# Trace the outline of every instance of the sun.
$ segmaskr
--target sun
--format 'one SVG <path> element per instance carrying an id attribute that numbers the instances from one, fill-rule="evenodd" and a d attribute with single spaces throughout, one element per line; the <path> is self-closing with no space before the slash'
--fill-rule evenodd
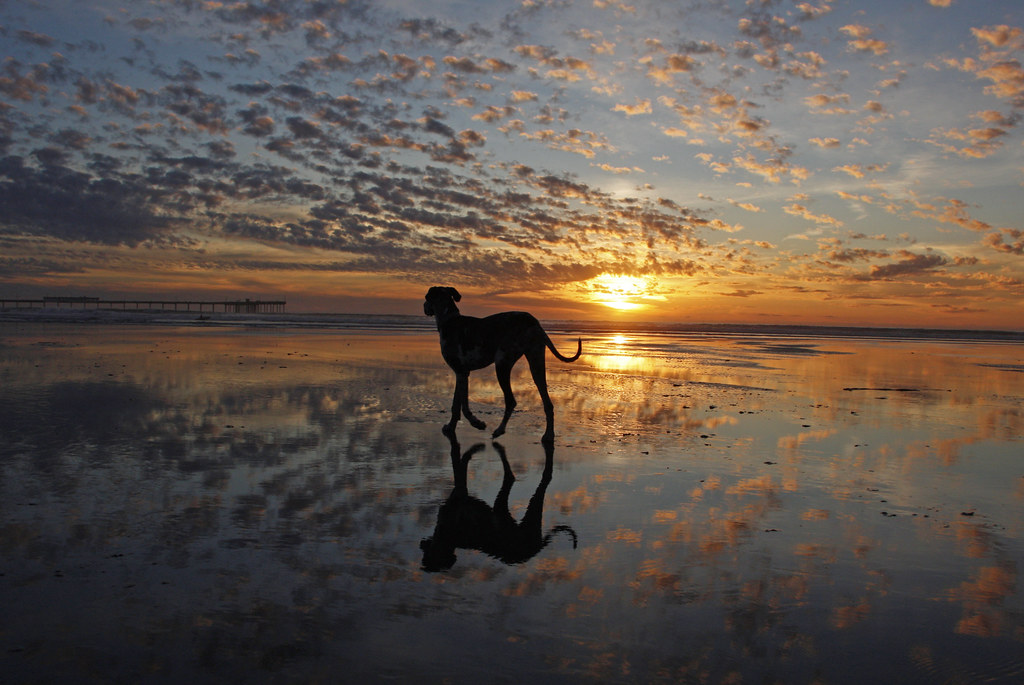
<path id="1" fill-rule="evenodd" d="M 593 301 L 610 308 L 620 311 L 634 311 L 646 308 L 652 300 L 665 299 L 655 294 L 656 284 L 653 278 L 616 274 L 602 274 L 586 282 L 586 286 Z"/>

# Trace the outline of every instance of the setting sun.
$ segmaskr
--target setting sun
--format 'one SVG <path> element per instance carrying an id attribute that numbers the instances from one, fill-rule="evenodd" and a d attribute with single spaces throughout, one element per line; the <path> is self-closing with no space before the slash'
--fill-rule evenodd
<path id="1" fill-rule="evenodd" d="M 633 311 L 647 307 L 651 300 L 665 299 L 655 294 L 656 284 L 653 278 L 614 274 L 603 274 L 590 280 L 586 284 L 592 300 L 609 308 L 621 311 Z"/>

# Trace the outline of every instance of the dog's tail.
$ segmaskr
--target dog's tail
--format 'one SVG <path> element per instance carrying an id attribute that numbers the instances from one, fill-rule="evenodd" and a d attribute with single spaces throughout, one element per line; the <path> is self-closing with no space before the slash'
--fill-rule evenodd
<path id="1" fill-rule="evenodd" d="M 578 337 L 578 345 L 576 353 L 573 356 L 569 357 L 562 355 L 555 347 L 550 338 L 545 334 L 546 345 L 557 358 L 564 362 L 574 362 L 581 356 L 582 350 L 582 339 Z"/>

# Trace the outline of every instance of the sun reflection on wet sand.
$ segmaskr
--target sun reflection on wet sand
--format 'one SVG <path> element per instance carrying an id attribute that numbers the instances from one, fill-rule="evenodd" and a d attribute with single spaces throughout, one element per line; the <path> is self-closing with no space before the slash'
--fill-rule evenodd
<path id="1" fill-rule="evenodd" d="M 432 334 L 98 326 L 22 325 L 0 329 L 0 604 L 0 665 L 11 680 L 270 680 L 378 679 L 646 682 L 930 682 L 940 675 L 1018 683 L 1024 671 L 1024 598 L 1017 573 L 1024 560 L 1024 474 L 1020 461 L 1024 351 L 1015 345 L 750 336 L 622 334 L 586 338 L 579 363 L 547 365 L 558 437 L 551 453 L 538 442 L 544 416 L 525 367 L 511 381 L 520 405 L 499 445 L 460 425 L 458 450 L 441 433 L 453 382 Z M 502 519 L 500 530 L 544 516 L 527 548 L 451 526 L 453 512 Z M 472 375 L 469 396 L 477 415 L 494 425 L 501 417 L 502 396 L 491 370 Z M 433 548 L 441 564 L 424 564 L 425 539 L 458 544 Z M 475 450 L 465 472 L 453 467 L 453 454 Z"/>

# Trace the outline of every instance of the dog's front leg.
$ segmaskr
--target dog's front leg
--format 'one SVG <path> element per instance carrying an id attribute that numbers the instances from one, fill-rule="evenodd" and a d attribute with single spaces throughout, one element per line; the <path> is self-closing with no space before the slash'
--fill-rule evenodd
<path id="1" fill-rule="evenodd" d="M 510 512 L 508 502 L 511 489 L 516 479 L 508 461 L 504 447 L 496 441 L 493 445 L 500 457 L 503 469 L 503 480 L 492 509 L 501 528 L 506 530 L 515 528 L 515 521 Z"/>
<path id="2" fill-rule="evenodd" d="M 471 413 L 468 401 L 468 381 L 469 375 L 467 372 L 462 380 L 462 400 L 461 409 L 463 414 L 473 427 L 479 430 L 483 430 L 486 426 L 485 422 L 478 419 Z M 456 410 L 453 404 L 453 415 Z"/>
<path id="3" fill-rule="evenodd" d="M 468 400 L 468 373 L 456 373 L 456 381 L 451 410 L 451 419 L 442 429 L 443 433 L 450 436 L 455 434 L 455 429 L 460 417 L 460 413 L 463 414 L 474 428 L 481 429 L 485 428 L 485 424 L 472 415 L 469 409 Z"/>
<path id="4" fill-rule="evenodd" d="M 459 421 L 459 415 L 462 410 L 462 397 L 463 389 L 469 387 L 469 377 L 462 374 L 455 374 L 455 393 L 452 397 L 452 420 L 448 422 L 441 428 L 441 432 L 450 437 L 455 436 L 455 428 Z"/>
<path id="5" fill-rule="evenodd" d="M 464 402 L 464 399 L 468 393 L 468 374 L 456 373 L 456 380 L 451 409 L 451 418 L 449 422 L 443 426 L 442 431 L 444 434 L 450 437 L 455 435 L 455 429 L 460 417 L 461 410 Z"/>

